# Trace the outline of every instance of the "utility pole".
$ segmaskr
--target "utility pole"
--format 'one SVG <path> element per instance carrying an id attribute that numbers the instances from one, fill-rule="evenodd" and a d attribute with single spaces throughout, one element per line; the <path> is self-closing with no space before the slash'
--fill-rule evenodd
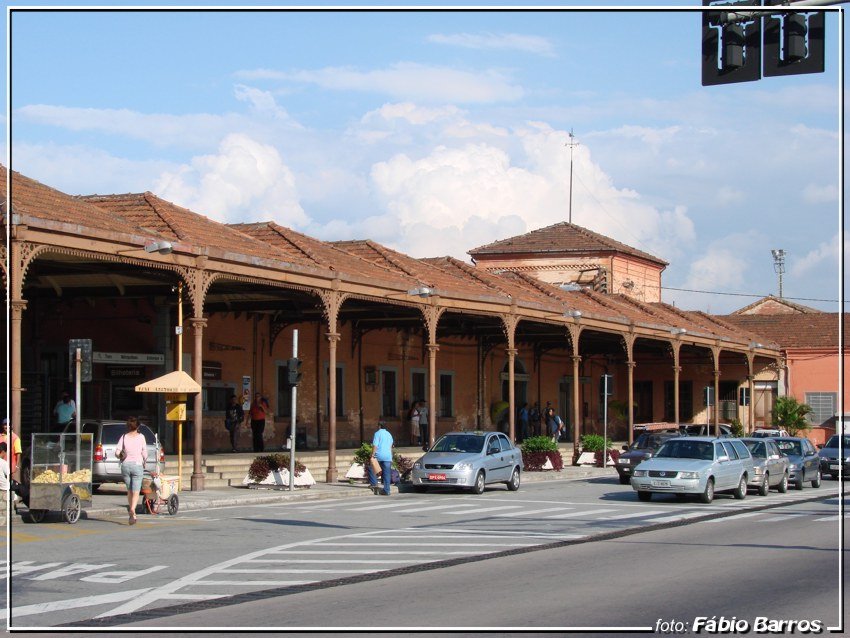
<path id="1" fill-rule="evenodd" d="M 771 251 L 774 262 L 774 269 L 778 276 L 779 298 L 783 298 L 783 292 L 782 277 L 785 270 L 785 251 L 782 249 L 773 249 Z"/>
<path id="2" fill-rule="evenodd" d="M 569 133 L 570 140 L 566 145 L 570 150 L 570 179 L 569 198 L 568 221 L 571 225 L 572 221 L 572 205 L 573 183 L 573 147 L 580 145 L 575 139 L 572 128 Z"/>

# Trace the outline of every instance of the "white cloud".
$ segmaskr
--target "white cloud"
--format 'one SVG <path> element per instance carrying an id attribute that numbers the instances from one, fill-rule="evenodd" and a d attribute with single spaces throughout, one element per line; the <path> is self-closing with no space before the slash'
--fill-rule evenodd
<path id="1" fill-rule="evenodd" d="M 555 57 L 555 50 L 551 41 L 544 37 L 507 33 L 498 34 L 492 33 L 471 34 L 467 33 L 458 33 L 456 34 L 433 34 L 427 37 L 430 42 L 473 49 L 495 49 L 520 51 L 548 57 Z"/>
<path id="2" fill-rule="evenodd" d="M 805 185 L 802 194 L 803 201 L 810 204 L 818 204 L 834 202 L 838 202 L 838 187 L 834 184 L 810 184 Z"/>
<path id="3" fill-rule="evenodd" d="M 236 76 L 246 79 L 260 79 L 313 84 L 328 90 L 343 91 L 363 91 L 389 95 L 397 99 L 421 101 L 427 103 L 487 103 L 519 100 L 524 94 L 523 88 L 512 82 L 503 72 L 495 70 L 479 71 L 467 71 L 446 67 L 432 66 L 414 63 L 398 63 L 388 68 L 368 71 L 360 71 L 352 68 L 332 67 L 316 70 L 304 70 L 288 72 L 264 69 L 239 71 Z"/>
<path id="4" fill-rule="evenodd" d="M 228 136 L 220 143 L 217 154 L 194 157 L 190 164 L 181 166 L 178 170 L 162 174 L 153 189 L 156 193 L 165 199 L 225 223 L 272 220 L 289 227 L 303 226 L 309 221 L 300 204 L 292 171 L 286 166 L 277 150 L 272 146 L 260 143 L 244 135 L 234 134 Z"/>
<path id="5" fill-rule="evenodd" d="M 800 259 L 793 260 L 790 265 L 789 274 L 798 278 L 805 276 L 817 269 L 825 266 L 830 267 L 834 267 L 837 271 L 839 267 L 839 250 L 840 244 L 839 239 L 836 235 L 833 240 L 821 243 L 815 248 L 810 251 Z M 845 240 L 843 258 L 846 262 L 850 254 L 850 240 Z"/>

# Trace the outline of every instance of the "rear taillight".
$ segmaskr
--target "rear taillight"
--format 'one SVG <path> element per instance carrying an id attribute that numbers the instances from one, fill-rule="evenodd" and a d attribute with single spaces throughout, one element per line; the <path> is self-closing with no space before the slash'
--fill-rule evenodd
<path id="1" fill-rule="evenodd" d="M 105 458 L 102 445 L 98 444 L 94 450 L 93 459 L 96 462 L 102 462 Z"/>
<path id="2" fill-rule="evenodd" d="M 164 448 L 161 447 L 159 450 L 159 459 L 160 463 L 164 463 L 165 461 L 165 455 Z"/>

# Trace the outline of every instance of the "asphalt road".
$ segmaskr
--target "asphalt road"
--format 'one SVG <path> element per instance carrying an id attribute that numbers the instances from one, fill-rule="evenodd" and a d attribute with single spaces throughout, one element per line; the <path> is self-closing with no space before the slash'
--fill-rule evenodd
<path id="1" fill-rule="evenodd" d="M 721 496 L 710 506 L 664 498 L 640 504 L 628 487 L 606 478 L 525 485 L 517 494 L 496 486 L 479 497 L 463 493 L 430 493 L 215 509 L 143 520 L 130 529 L 122 519 L 84 520 L 73 526 L 57 523 L 17 527 L 13 539 L 13 627 L 83 626 L 105 628 L 136 623 L 150 627 L 448 627 L 611 626 L 611 621 L 647 624 L 668 616 L 682 598 L 689 604 L 718 599 L 708 614 L 733 614 L 739 603 L 754 597 L 769 605 L 786 597 L 804 601 L 814 591 L 817 601 L 831 600 L 838 578 L 824 578 L 824 561 L 837 564 L 837 498 L 794 505 L 799 500 L 835 495 L 838 485 L 828 480 L 821 489 L 737 500 Z M 739 568 L 759 556 L 770 578 L 754 584 L 748 581 L 763 565 Z M 800 580 L 786 575 L 792 557 L 803 564 Z M 745 591 L 727 599 L 730 584 Z M 698 607 L 682 607 L 695 615 Z"/>

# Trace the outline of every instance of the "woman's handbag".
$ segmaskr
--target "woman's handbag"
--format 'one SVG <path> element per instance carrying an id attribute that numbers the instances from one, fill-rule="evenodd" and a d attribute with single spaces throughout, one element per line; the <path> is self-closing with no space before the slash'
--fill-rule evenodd
<path id="1" fill-rule="evenodd" d="M 121 446 L 121 448 L 118 454 L 118 458 L 120 463 L 123 463 L 126 457 L 126 451 L 124 448 L 124 437 L 122 436 L 119 442 Z"/>
<path id="2" fill-rule="evenodd" d="M 381 473 L 381 466 L 377 459 L 375 457 L 371 457 L 370 459 L 371 467 L 376 477 L 377 476 Z"/>

